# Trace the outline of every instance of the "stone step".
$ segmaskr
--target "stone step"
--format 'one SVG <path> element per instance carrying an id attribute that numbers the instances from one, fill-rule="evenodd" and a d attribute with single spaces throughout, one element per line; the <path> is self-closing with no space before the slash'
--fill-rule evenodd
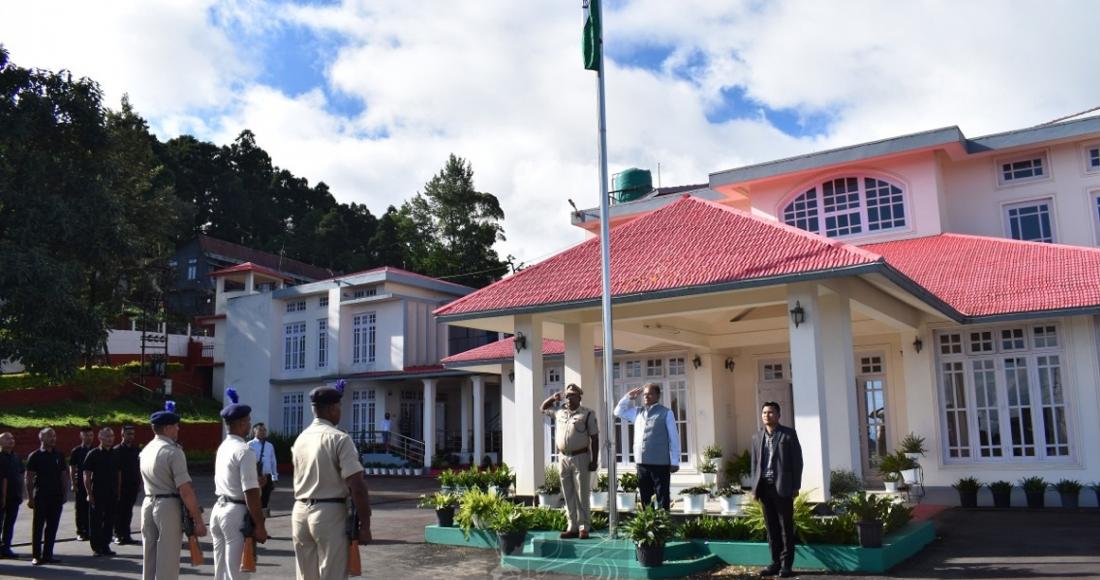
<path id="1" fill-rule="evenodd" d="M 546 538 L 534 538 L 531 542 L 531 555 L 546 558 L 593 559 L 632 561 L 636 559 L 635 544 L 627 539 L 612 540 L 603 534 L 594 534 L 589 540 Z M 671 541 L 665 545 L 665 558 L 672 560 L 687 560 L 702 557 L 693 542 Z"/>
<path id="2" fill-rule="evenodd" d="M 643 567 L 633 558 L 629 560 L 601 558 L 597 557 L 582 559 L 560 558 L 547 558 L 524 554 L 517 556 L 503 556 L 501 562 L 504 567 L 533 572 L 563 574 L 599 578 L 676 578 L 688 576 L 709 570 L 723 563 L 718 557 L 711 555 L 684 560 L 671 560 L 666 557 L 664 564 L 657 567 Z"/>

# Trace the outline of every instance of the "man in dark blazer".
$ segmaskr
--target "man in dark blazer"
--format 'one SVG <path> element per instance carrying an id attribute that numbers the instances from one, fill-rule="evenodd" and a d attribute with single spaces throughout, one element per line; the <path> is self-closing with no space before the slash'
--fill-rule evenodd
<path id="1" fill-rule="evenodd" d="M 780 408 L 778 403 L 771 401 L 762 404 L 761 413 L 763 428 L 754 435 L 751 451 L 752 461 L 752 487 L 755 497 L 761 502 L 773 564 L 759 571 L 759 576 L 793 577 L 792 566 L 794 561 L 796 537 L 793 518 L 793 504 L 801 486 L 803 463 L 802 452 L 795 430 L 779 424 Z"/>

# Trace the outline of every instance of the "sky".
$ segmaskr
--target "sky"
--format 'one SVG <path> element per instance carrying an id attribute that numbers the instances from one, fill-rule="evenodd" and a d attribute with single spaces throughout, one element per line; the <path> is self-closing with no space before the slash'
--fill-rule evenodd
<path id="1" fill-rule="evenodd" d="M 18 66 L 68 70 L 101 83 L 108 106 L 117 108 L 124 93 L 163 141 L 184 134 L 225 145 L 247 127 L 277 165 L 314 183 L 325 181 L 339 201 L 365 203 L 376 215 L 416 194 L 453 153 L 472 163 L 477 189 L 497 195 L 505 212 L 505 235 L 497 251 L 531 264 L 584 239 L 583 231 L 569 225 L 569 198 L 582 208 L 598 206 L 596 74 L 582 68 L 582 0 L 101 0 L 0 2 L 0 40 Z M 664 186 L 707 182 L 709 173 L 758 162 L 952 125 L 971 137 L 1032 126 L 1100 105 L 1100 53 L 1095 44 L 1100 5 L 1096 0 L 887 1 L 835 0 L 607 0 L 604 8 L 608 158 L 612 174 L 633 166 L 652 170 Z"/>

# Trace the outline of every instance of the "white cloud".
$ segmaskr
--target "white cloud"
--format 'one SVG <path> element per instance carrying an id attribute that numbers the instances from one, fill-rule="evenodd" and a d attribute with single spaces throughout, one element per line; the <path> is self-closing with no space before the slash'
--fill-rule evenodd
<path id="1" fill-rule="evenodd" d="M 580 4 L 548 0 L 477 2 L 381 0 L 348 0 L 337 6 L 298 6 L 254 1 L 113 3 L 109 5 L 22 3 L 0 20 L 0 34 L 18 64 L 64 68 L 99 79 L 111 96 L 126 92 L 164 138 L 185 130 L 224 144 L 249 127 L 277 164 L 313 181 L 326 181 L 339 200 L 365 202 L 376 213 L 407 198 L 436 173 L 452 152 L 472 161 L 478 188 L 498 195 L 505 209 L 508 240 L 498 249 L 529 261 L 582 239 L 581 231 L 569 227 L 567 197 L 588 208 L 597 204 L 595 74 L 580 67 Z M 705 182 L 709 172 L 812 150 L 956 124 L 970 136 L 1031 125 L 1096 105 L 1095 88 L 1100 85 L 1100 52 L 1090 47 L 1100 2 L 881 2 L 872 0 L 759 2 L 639 0 L 614 6 L 605 15 L 608 44 L 618 53 L 654 46 L 670 47 L 671 55 L 658 71 L 610 65 L 607 87 L 610 167 L 613 172 L 631 166 L 662 170 L 663 185 Z M 301 26 L 334 41 L 324 67 L 328 86 L 292 96 L 259 82 L 272 31 Z M 833 119 L 825 135 L 797 138 L 785 135 L 758 112 L 715 124 L 706 118 L 723 104 L 722 90 L 735 88 L 765 107 Z M 326 93 L 363 100 L 364 112 L 353 119 L 335 114 Z"/>

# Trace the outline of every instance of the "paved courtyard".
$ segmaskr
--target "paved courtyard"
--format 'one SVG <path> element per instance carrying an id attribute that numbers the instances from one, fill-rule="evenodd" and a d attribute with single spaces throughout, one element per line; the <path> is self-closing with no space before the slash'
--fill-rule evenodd
<path id="1" fill-rule="evenodd" d="M 1100 508 L 1068 512 L 1050 507 L 1045 510 L 966 511 L 949 510 L 938 515 L 939 538 L 921 554 L 895 569 L 890 578 L 1100 578 Z M 436 488 L 435 480 L 424 478 L 371 477 L 369 481 L 374 508 L 373 527 L 375 542 L 361 549 L 364 577 L 381 579 L 476 578 L 508 578 L 533 577 L 500 570 L 496 551 L 426 545 L 423 541 L 423 526 L 434 521 L 434 512 L 415 508 L 416 496 Z M 35 568 L 29 564 L 30 512 L 22 510 L 16 530 L 18 561 L 0 560 L 0 578 L 109 579 L 140 579 L 141 546 L 113 546 L 119 555 L 110 559 L 93 558 L 86 542 L 75 541 L 71 502 L 64 512 L 56 555 L 65 561 L 58 565 Z M 271 580 L 294 578 L 293 549 L 289 539 L 291 496 L 287 479 L 273 494 L 269 528 L 272 538 L 261 549 L 256 577 Z M 208 561 L 202 566 L 192 568 L 181 550 L 181 578 L 212 577 L 211 548 L 208 537 L 202 543 Z M 195 478 L 199 494 L 209 510 L 214 488 L 209 475 Z M 731 567 L 709 575 L 730 578 L 751 578 L 753 570 Z M 850 578 L 822 573 L 804 573 L 802 577 Z M 575 577 L 541 574 L 534 577 L 551 580 Z"/>

